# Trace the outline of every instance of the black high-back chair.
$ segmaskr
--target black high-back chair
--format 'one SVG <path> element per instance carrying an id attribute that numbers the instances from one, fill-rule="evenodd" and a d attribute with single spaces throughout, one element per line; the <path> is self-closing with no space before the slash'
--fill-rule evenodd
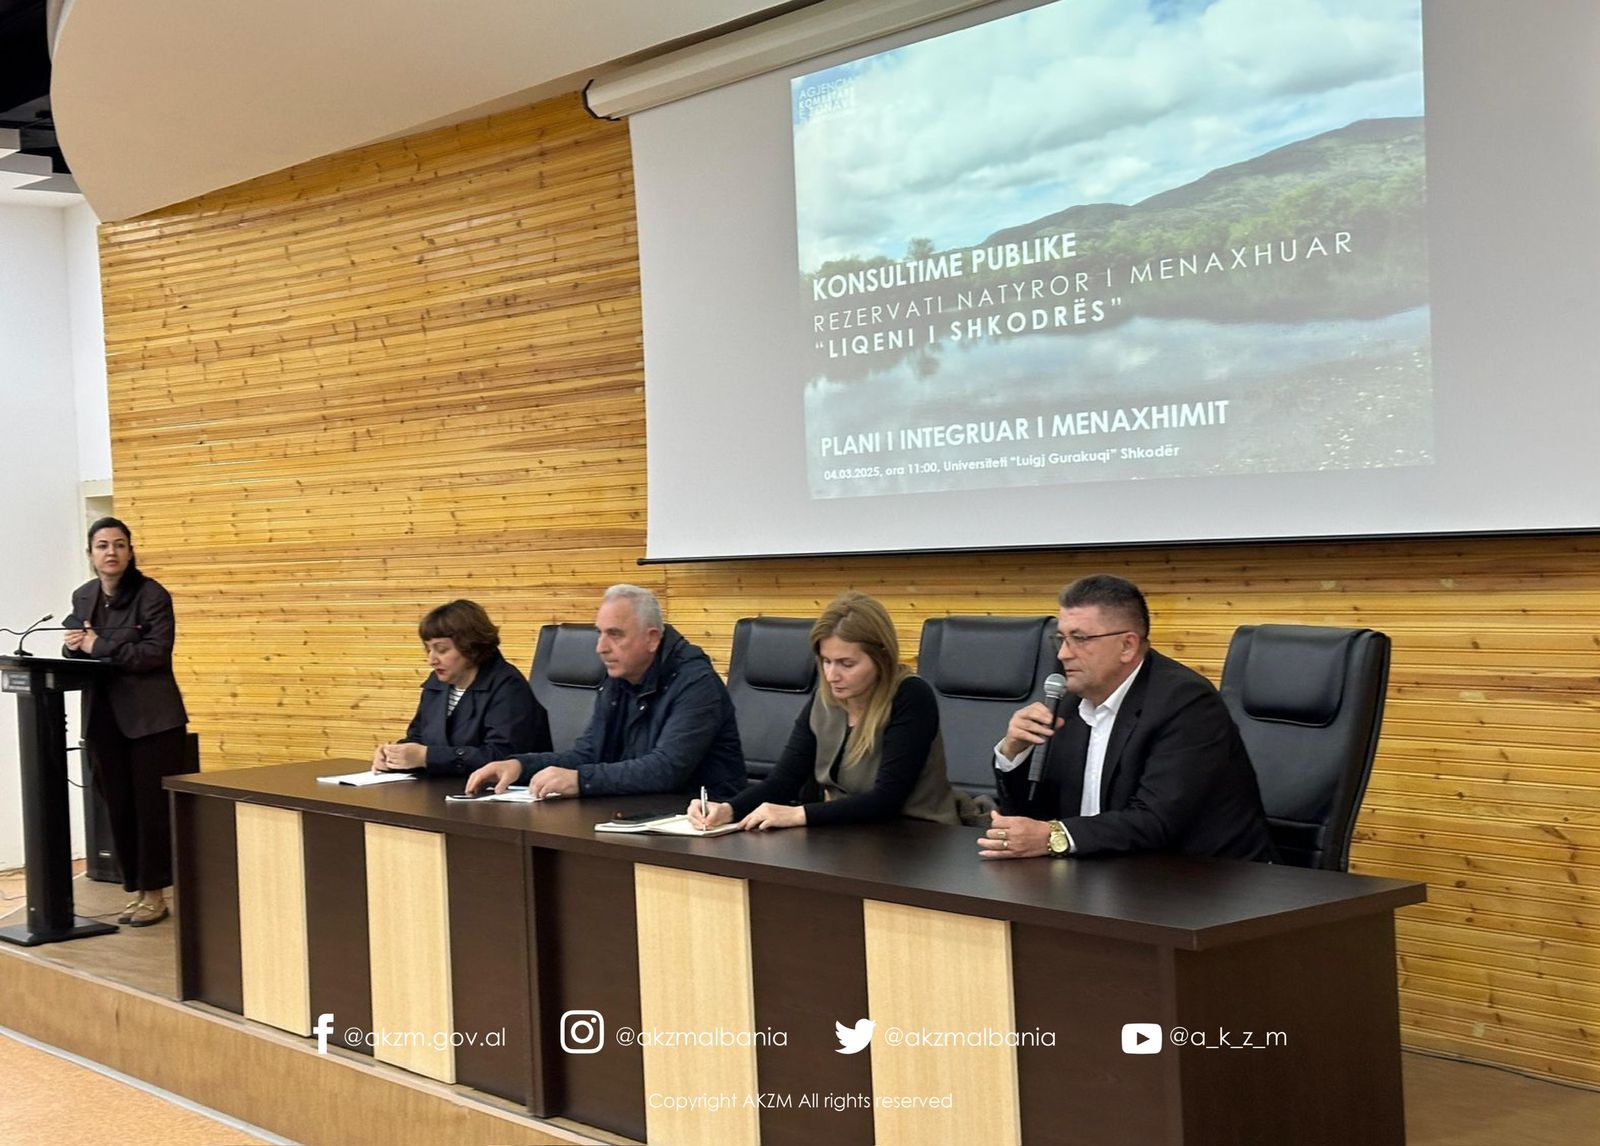
<path id="1" fill-rule="evenodd" d="M 994 794 L 993 754 L 1015 709 L 1043 697 L 1043 680 L 1057 668 L 1050 640 L 1056 630 L 1055 617 L 952 616 L 925 620 L 918 649 L 918 672 L 936 691 L 949 778 L 952 784 L 972 794 Z"/>
<path id="2" fill-rule="evenodd" d="M 741 618 L 735 625 L 727 684 L 734 706 L 747 772 L 751 780 L 767 777 L 779 759 L 795 721 L 813 692 L 817 676 L 816 663 L 809 641 L 812 620 L 780 617 Z"/>
<path id="3" fill-rule="evenodd" d="M 596 649 L 598 630 L 591 624 L 561 623 L 541 626 L 529 678 L 534 694 L 548 713 L 553 745 L 556 752 L 570 749 L 591 719 L 597 691 L 607 676 Z"/>
<path id="4" fill-rule="evenodd" d="M 1391 639 L 1375 630 L 1267 624 L 1238 627 L 1230 643 L 1221 680 L 1221 693 L 1241 733 L 1258 777 L 1271 836 L 1283 862 L 1303 867 L 1347 871 L 1349 850 L 1359 807 L 1371 773 L 1381 728 L 1390 660 Z"/>

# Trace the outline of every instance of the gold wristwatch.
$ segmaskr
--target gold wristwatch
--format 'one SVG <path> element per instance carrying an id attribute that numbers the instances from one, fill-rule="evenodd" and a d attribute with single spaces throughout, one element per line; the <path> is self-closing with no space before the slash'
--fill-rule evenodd
<path id="1" fill-rule="evenodd" d="M 1048 845 L 1049 851 L 1052 856 L 1063 856 L 1069 854 L 1070 844 L 1069 838 L 1063 823 L 1059 820 L 1053 820 L 1048 822 L 1050 831 Z"/>

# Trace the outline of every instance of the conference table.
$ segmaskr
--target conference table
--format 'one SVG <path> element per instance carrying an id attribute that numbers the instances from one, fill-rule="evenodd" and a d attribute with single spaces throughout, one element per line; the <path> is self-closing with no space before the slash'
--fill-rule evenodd
<path id="1" fill-rule="evenodd" d="M 652 810 L 682 811 L 681 797 L 567 798 L 527 804 L 446 801 L 462 782 L 420 779 L 364 788 L 319 784 L 316 777 L 361 770 L 361 760 L 326 760 L 167 778 L 173 808 L 180 996 L 436 1079 L 511 1099 L 538 1117 L 560 1117 L 649 1142 L 1401 1143 L 1404 1139 L 1393 909 L 1425 899 L 1421 883 L 1233 861 L 1141 856 L 1078 860 L 979 861 L 975 830 L 914 822 L 698 837 L 597 833 L 596 823 Z"/>

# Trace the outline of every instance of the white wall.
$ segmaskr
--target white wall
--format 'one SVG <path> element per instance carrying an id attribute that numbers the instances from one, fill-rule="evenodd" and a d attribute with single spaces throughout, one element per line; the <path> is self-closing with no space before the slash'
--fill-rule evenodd
<path id="1" fill-rule="evenodd" d="M 77 448 L 80 479 L 87 482 L 111 481 L 112 476 L 104 328 L 97 234 L 98 221 L 89 205 L 80 201 L 63 211 L 68 303 L 77 426 Z"/>
<path id="2" fill-rule="evenodd" d="M 0 539 L 9 557 L 0 563 L 0 626 L 19 629 L 47 612 L 58 616 L 67 609 L 71 589 L 87 578 L 80 513 L 80 439 L 75 362 L 98 358 L 98 407 L 104 409 L 104 354 L 99 312 L 98 262 L 92 251 L 93 219 L 76 208 L 0 206 L 0 490 Z M 19 867 L 23 859 L 15 700 L 0 696 L 0 869 Z M 83 434 L 92 445 L 90 461 L 101 477 L 109 477 L 109 434 L 92 428 Z M 28 640 L 29 651 L 48 654 L 59 648 L 59 634 L 40 634 Z M 76 346 L 75 316 L 91 329 L 82 349 Z M 7 652 L 15 647 L 15 638 L 0 634 Z M 106 437 L 102 448 L 94 439 L 98 432 Z"/>

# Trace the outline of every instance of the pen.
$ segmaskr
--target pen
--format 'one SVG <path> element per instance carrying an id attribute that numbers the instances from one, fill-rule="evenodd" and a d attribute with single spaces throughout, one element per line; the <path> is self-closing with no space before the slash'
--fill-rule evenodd
<path id="1" fill-rule="evenodd" d="M 702 818 L 701 831 L 706 830 L 705 823 L 708 813 L 708 801 L 707 790 L 703 784 L 700 791 L 700 803 Z"/>

